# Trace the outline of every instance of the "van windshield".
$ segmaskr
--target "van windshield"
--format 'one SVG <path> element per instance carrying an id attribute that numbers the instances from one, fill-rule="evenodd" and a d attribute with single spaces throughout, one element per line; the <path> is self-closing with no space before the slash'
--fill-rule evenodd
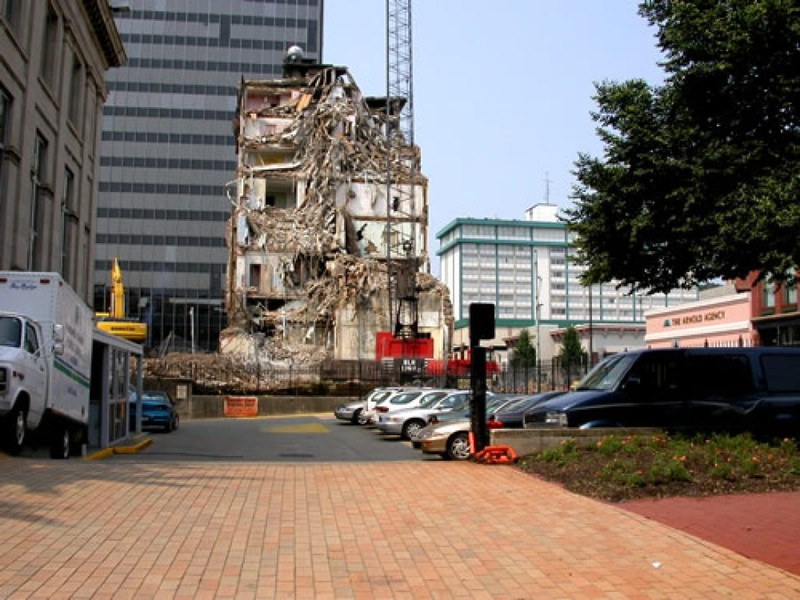
<path id="1" fill-rule="evenodd" d="M 605 391 L 615 389 L 638 357 L 635 355 L 623 354 L 619 354 L 610 357 L 602 361 L 591 370 L 579 383 L 576 390 L 601 390 Z"/>
<path id="2" fill-rule="evenodd" d="M 21 322 L 18 318 L 10 317 L 0 317 L 0 346 L 19 348 L 21 341 L 21 333 L 22 331 Z"/>

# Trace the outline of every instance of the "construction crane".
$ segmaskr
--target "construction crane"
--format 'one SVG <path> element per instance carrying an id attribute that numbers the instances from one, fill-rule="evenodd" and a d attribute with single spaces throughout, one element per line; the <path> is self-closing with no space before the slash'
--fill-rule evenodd
<path id="1" fill-rule="evenodd" d="M 389 319 L 394 325 L 393 336 L 399 338 L 416 338 L 418 334 L 418 298 L 416 276 L 418 268 L 415 222 L 417 218 L 415 193 L 418 168 L 414 136 L 412 19 L 411 0 L 387 0 L 386 6 L 387 26 L 386 36 L 387 46 L 387 85 L 386 108 L 388 122 L 387 137 L 389 148 L 396 150 L 387 154 L 386 176 L 387 182 L 387 267 L 390 279 L 389 292 Z M 400 185 L 392 158 L 402 156 L 410 148 L 412 160 L 404 161 L 408 168 L 406 185 Z M 411 215 L 410 232 L 404 235 L 400 228 L 393 229 L 392 224 L 397 218 L 395 213 Z M 393 255 L 393 243 L 397 246 Z"/>
<path id="2" fill-rule="evenodd" d="M 99 312 L 95 314 L 98 329 L 138 343 L 144 342 L 147 337 L 147 325 L 137 320 L 126 317 L 125 296 L 122 274 L 117 258 L 114 258 L 111 273 L 112 290 L 110 312 Z"/>
<path id="3" fill-rule="evenodd" d="M 386 261 L 388 280 L 388 321 L 391 325 L 392 331 L 378 333 L 378 360 L 391 360 L 400 376 L 413 379 L 422 374 L 426 361 L 433 358 L 433 338 L 419 331 L 419 294 L 417 277 L 420 265 L 417 246 L 418 222 L 423 216 L 419 212 L 426 205 L 416 197 L 419 180 L 419 157 L 414 138 L 413 66 L 411 0 L 386 0 L 386 137 L 387 141 L 386 178 L 387 211 L 386 216 Z"/>

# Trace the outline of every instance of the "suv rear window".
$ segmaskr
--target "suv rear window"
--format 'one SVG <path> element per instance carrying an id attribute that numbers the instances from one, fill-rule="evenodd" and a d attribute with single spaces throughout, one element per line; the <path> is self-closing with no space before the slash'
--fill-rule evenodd
<path id="1" fill-rule="evenodd" d="M 768 390 L 774 392 L 800 392 L 800 356 L 773 354 L 762 355 L 761 362 L 766 379 L 766 385 Z"/>

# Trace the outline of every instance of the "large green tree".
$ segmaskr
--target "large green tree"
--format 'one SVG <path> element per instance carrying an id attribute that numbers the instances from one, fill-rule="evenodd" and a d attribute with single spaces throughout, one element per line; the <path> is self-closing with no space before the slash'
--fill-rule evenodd
<path id="1" fill-rule="evenodd" d="M 665 81 L 657 87 L 640 80 L 597 83 L 595 99 L 598 109 L 593 115 L 604 150 L 602 159 L 581 153 L 575 165 L 574 207 L 566 211 L 567 224 L 577 235 L 577 261 L 587 267 L 583 280 L 586 284 L 617 280 L 635 290 L 663 293 L 677 287 L 690 287 L 712 279 L 742 277 L 755 270 L 781 281 L 800 260 L 800 119 L 800 6 L 796 0 L 652 0 L 639 3 L 639 14 L 657 29 L 658 45 L 664 55 Z"/>

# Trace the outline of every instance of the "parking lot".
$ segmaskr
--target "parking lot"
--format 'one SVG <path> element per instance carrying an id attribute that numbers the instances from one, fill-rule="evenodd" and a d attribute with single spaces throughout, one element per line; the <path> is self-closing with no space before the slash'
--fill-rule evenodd
<path id="1" fill-rule="evenodd" d="M 232 457 L 156 461 L 152 455 L 116 455 L 104 460 L 53 461 L 34 457 L 0 458 L 0 542 L 5 551 L 0 559 L 0 598 L 573 598 L 596 597 L 654 598 L 673 597 L 797 598 L 800 593 L 800 577 L 618 507 L 583 498 L 508 467 L 417 458 L 404 442 L 384 440 L 372 431 L 340 424 L 326 416 L 303 419 L 261 419 L 262 435 L 277 437 L 299 435 L 333 439 L 334 433 L 310 433 L 312 426 L 410 451 L 412 459 L 372 461 L 248 460 Z M 174 433 L 153 435 L 152 452 L 191 429 L 185 423 Z"/>

